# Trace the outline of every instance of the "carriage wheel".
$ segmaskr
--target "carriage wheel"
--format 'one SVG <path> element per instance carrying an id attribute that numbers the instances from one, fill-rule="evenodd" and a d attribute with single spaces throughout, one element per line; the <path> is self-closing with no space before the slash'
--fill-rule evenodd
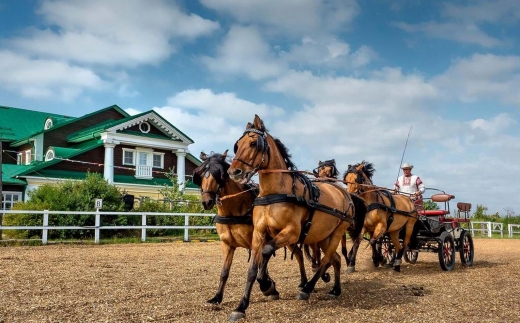
<path id="1" fill-rule="evenodd" d="M 383 238 L 381 241 L 380 246 L 380 252 L 386 262 L 386 264 L 390 265 L 394 263 L 396 256 L 395 249 L 392 243 L 387 239 Z"/>
<path id="2" fill-rule="evenodd" d="M 454 268 L 455 262 L 455 245 L 453 236 L 447 232 L 443 232 L 440 237 L 440 242 L 438 250 L 439 261 L 441 268 L 445 271 L 450 271 Z"/>
<path id="3" fill-rule="evenodd" d="M 474 248 L 473 239 L 469 231 L 465 230 L 461 232 L 460 241 L 460 246 L 459 250 L 460 254 L 460 258 L 462 263 L 467 266 L 472 266 L 473 264 L 474 252 Z"/>
<path id="4" fill-rule="evenodd" d="M 408 249 L 404 254 L 404 258 L 407 263 L 415 264 L 417 261 L 419 252 Z"/>

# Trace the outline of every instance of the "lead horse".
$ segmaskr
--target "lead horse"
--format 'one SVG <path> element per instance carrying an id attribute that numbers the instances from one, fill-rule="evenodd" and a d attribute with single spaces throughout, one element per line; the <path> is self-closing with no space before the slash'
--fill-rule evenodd
<path id="1" fill-rule="evenodd" d="M 354 223 L 354 217 L 362 224 L 366 210 L 363 201 L 349 194 L 340 186 L 324 182 L 312 183 L 308 178 L 297 171 L 286 148 L 280 140 L 272 137 L 267 131 L 259 116 L 255 115 L 254 122 L 247 125 L 243 135 L 235 143 L 235 157 L 228 172 L 232 179 L 241 183 L 248 182 L 257 172 L 259 176 L 259 197 L 255 200 L 253 214 L 254 228 L 252 246 L 252 260 L 248 272 L 244 293 L 236 309 L 231 313 L 230 322 L 246 317 L 245 311 L 248 307 L 252 287 L 256 278 L 263 292 L 274 288 L 274 283 L 265 275 L 270 258 L 277 249 L 297 243 L 317 244 L 324 253 L 317 271 L 300 292 L 299 299 L 307 300 L 319 278 L 332 265 L 334 269 L 334 288 L 329 292 L 329 296 L 337 296 L 341 294 L 340 273 L 341 261 L 336 249 L 345 230 Z"/>
<path id="2" fill-rule="evenodd" d="M 253 203 L 258 193 L 257 187 L 249 184 L 243 184 L 230 181 L 227 171 L 231 165 L 226 161 L 227 155 L 227 149 L 223 154 L 215 153 L 209 156 L 204 153 L 200 153 L 200 159 L 204 162 L 193 171 L 193 183 L 200 187 L 201 193 L 201 202 L 205 210 L 210 210 L 217 204 L 217 214 L 214 219 L 220 240 L 224 263 L 221 272 L 219 286 L 215 296 L 207 301 L 207 303 L 216 305 L 222 302 L 225 288 L 229 275 L 235 252 L 237 248 L 244 248 L 250 250 L 253 234 L 253 223 L 252 219 Z M 301 278 L 300 287 L 302 288 L 308 281 L 305 270 L 301 249 L 295 249 L 294 254 L 299 265 Z M 274 288 L 263 293 L 271 299 L 279 299 L 279 292 Z M 289 250 L 293 250 L 294 246 L 289 246 Z"/>
<path id="3" fill-rule="evenodd" d="M 393 264 L 394 271 L 400 272 L 401 260 L 404 252 L 409 248 L 409 244 L 412 236 L 414 226 L 418 218 L 418 214 L 414 204 L 408 196 L 398 194 L 394 196 L 386 189 L 375 186 L 372 182 L 372 177 L 375 170 L 372 163 L 364 161 L 355 165 L 350 165 L 344 175 L 344 180 L 347 184 L 347 191 L 352 194 L 357 194 L 365 201 L 368 206 L 362 232 L 360 236 L 356 239 L 349 255 L 349 262 L 347 268 L 347 272 L 354 272 L 357 252 L 364 233 L 370 233 L 370 244 L 372 248 L 372 257 L 375 267 L 384 262 L 384 258 L 377 247 L 377 242 L 387 231 L 396 250 L 396 258 Z M 402 249 L 399 240 L 399 233 L 401 229 L 405 229 L 405 236 Z"/>

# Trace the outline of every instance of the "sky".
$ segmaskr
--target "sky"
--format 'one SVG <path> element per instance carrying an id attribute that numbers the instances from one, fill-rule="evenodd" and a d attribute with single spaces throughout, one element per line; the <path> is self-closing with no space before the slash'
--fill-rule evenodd
<path id="1" fill-rule="evenodd" d="M 287 146 L 298 169 L 311 171 L 321 161 L 335 159 L 340 172 L 364 160 L 373 163 L 376 170 L 373 180 L 376 185 L 391 188 L 399 173 L 401 161 L 414 165 L 413 173 L 420 176 L 427 187 L 439 189 L 455 196 L 451 206 L 453 212 L 457 201 L 488 207 L 488 214 L 520 215 L 520 132 L 520 0 L 437 1 L 415 0 L 177 0 L 1 0 L 0 5 L 0 105 L 79 117 L 115 104 L 132 114 L 154 110 L 195 141 L 189 148 L 192 155 L 230 150 L 249 122 L 258 114 L 273 137 L 278 138 Z"/>

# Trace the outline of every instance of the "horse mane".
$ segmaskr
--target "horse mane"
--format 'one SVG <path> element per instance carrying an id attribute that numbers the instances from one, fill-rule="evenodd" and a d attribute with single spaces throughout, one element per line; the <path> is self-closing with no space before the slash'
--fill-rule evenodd
<path id="1" fill-rule="evenodd" d="M 333 167 L 334 171 L 331 176 L 335 178 L 337 178 L 339 174 L 339 172 L 335 163 L 335 159 L 330 159 L 332 160 L 327 160 L 323 162 L 322 161 L 322 165 L 331 165 L 335 167 Z"/>
<path id="2" fill-rule="evenodd" d="M 372 180 L 372 176 L 374 175 L 375 171 L 374 165 L 371 163 L 367 161 L 363 160 L 363 161 L 354 165 L 350 166 L 349 165 L 349 169 L 352 167 L 356 168 L 360 165 L 363 164 L 362 172 L 371 180 Z M 344 172 L 343 177 L 344 179 L 346 176 L 349 172 L 350 171 L 348 170 Z"/>
<path id="3" fill-rule="evenodd" d="M 225 177 L 228 176 L 227 171 L 231 165 L 227 161 L 225 155 L 218 153 L 213 153 L 213 151 L 201 165 L 194 169 L 193 173 L 202 174 L 207 169 L 218 181 L 219 177 L 221 181 L 224 181 Z M 220 170 L 221 175 L 217 176 L 217 175 Z"/>
<path id="4" fill-rule="evenodd" d="M 297 170 L 297 168 L 291 159 L 291 153 L 290 155 L 288 149 L 280 140 L 280 139 L 272 137 L 275 143 L 277 148 L 282 156 L 287 166 L 287 169 L 292 170 Z M 262 129 L 257 129 L 262 131 L 268 133 L 268 129 L 263 126 Z M 254 126 L 253 128 L 256 129 L 256 128 Z"/>

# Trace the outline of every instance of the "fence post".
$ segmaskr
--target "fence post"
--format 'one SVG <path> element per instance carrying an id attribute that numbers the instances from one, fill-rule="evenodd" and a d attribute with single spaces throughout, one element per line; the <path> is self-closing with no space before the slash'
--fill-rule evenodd
<path id="1" fill-rule="evenodd" d="M 184 241 L 187 242 L 189 241 L 189 230 L 190 229 L 186 228 L 189 224 L 189 215 L 187 214 L 183 215 L 185 216 L 185 222 L 184 237 Z"/>
<path id="2" fill-rule="evenodd" d="M 488 237 L 491 238 L 492 236 L 492 226 L 491 222 L 487 222 L 488 228 Z"/>
<path id="3" fill-rule="evenodd" d="M 147 228 L 142 228 L 141 237 L 141 241 L 144 242 L 146 241 L 146 229 Z M 143 213 L 142 216 L 142 226 L 145 227 L 147 224 L 147 218 L 146 214 Z"/>
<path id="4" fill-rule="evenodd" d="M 42 231 L 42 244 L 47 244 L 48 240 L 48 228 L 45 227 L 48 227 L 48 216 L 49 218 L 48 210 L 44 210 L 43 219 L 43 225 L 44 229 Z"/>
<path id="5" fill-rule="evenodd" d="M 99 209 L 96 209 L 95 218 L 95 243 L 99 243 L 100 237 L 100 216 Z"/>
<path id="6" fill-rule="evenodd" d="M 509 238 L 513 237 L 512 228 L 512 224 L 508 224 L 508 237 L 511 237 Z"/>

